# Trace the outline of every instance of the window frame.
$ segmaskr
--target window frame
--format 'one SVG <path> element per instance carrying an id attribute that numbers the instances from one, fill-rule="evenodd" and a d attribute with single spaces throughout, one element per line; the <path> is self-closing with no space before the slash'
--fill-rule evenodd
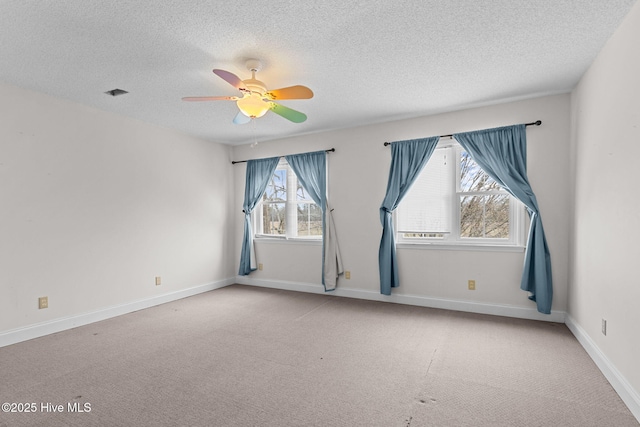
<path id="1" fill-rule="evenodd" d="M 449 233 L 441 233 L 443 237 L 405 237 L 404 234 L 408 231 L 400 231 L 398 211 L 402 208 L 402 201 L 393 215 L 397 247 L 404 248 L 424 248 L 458 250 L 484 250 L 507 251 L 524 251 L 526 243 L 525 238 L 525 233 L 528 223 L 525 206 L 505 190 L 481 191 L 465 192 L 461 190 L 460 180 L 461 164 L 461 154 L 465 149 L 453 138 L 448 139 L 441 139 L 435 149 L 442 149 L 451 148 L 455 158 L 456 167 L 451 169 L 449 180 L 452 192 L 449 211 L 451 223 L 451 229 Z M 482 196 L 491 194 L 503 194 L 509 196 L 509 238 L 505 239 L 481 237 L 461 237 L 461 197 L 478 195 Z"/>
<path id="2" fill-rule="evenodd" d="M 311 198 L 300 200 L 297 198 L 298 178 L 286 159 L 282 157 L 273 173 L 281 169 L 285 171 L 286 194 L 285 205 L 285 234 L 272 234 L 264 233 L 262 229 L 263 209 L 263 197 L 252 212 L 252 224 L 254 232 L 254 237 L 261 240 L 282 241 L 295 241 L 300 242 L 304 241 L 313 242 L 321 242 L 324 235 L 305 235 L 301 236 L 297 235 L 297 227 L 298 223 L 297 210 L 297 205 L 301 203 L 318 206 Z"/>

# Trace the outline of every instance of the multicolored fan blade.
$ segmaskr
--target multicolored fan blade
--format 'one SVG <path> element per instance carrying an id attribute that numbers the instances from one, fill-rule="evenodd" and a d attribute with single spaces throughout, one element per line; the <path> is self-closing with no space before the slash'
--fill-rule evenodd
<path id="1" fill-rule="evenodd" d="M 208 97 L 183 97 L 182 100 L 185 101 L 209 101 L 224 100 L 228 100 L 235 101 L 239 99 L 239 97 L 233 96 L 210 96 Z"/>
<path id="2" fill-rule="evenodd" d="M 233 121 L 234 124 L 245 124 L 250 122 L 252 120 L 241 112 L 238 112 Z"/>
<path id="3" fill-rule="evenodd" d="M 276 103 L 274 102 L 270 102 L 270 110 L 279 115 L 295 123 L 300 123 L 304 122 L 307 118 L 305 114 Z"/>
<path id="4" fill-rule="evenodd" d="M 312 98 L 314 94 L 313 94 L 312 90 L 305 86 L 297 85 L 268 91 L 265 95 L 268 99 L 273 100 L 296 99 L 308 99 Z"/>
<path id="5" fill-rule="evenodd" d="M 243 82 L 239 77 L 232 73 L 224 70 L 218 69 L 213 69 L 213 73 L 214 73 L 223 79 L 236 88 L 242 91 L 246 91 L 248 90 Z"/>

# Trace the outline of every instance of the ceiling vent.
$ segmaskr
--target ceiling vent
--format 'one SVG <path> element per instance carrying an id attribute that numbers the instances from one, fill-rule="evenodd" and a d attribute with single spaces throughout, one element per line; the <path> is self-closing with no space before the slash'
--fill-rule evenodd
<path id="1" fill-rule="evenodd" d="M 113 97 L 126 94 L 128 93 L 127 91 L 120 89 L 115 89 L 107 91 L 104 93 L 112 96 L 114 96 Z"/>

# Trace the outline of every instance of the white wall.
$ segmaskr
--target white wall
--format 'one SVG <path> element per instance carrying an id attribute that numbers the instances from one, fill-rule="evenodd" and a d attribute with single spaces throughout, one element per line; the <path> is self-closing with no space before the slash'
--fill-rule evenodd
<path id="1" fill-rule="evenodd" d="M 531 183 L 538 199 L 552 258 L 555 296 L 552 310 L 565 312 L 567 300 L 569 207 L 569 94 L 564 94 L 419 118 L 260 143 L 255 149 L 245 145 L 232 148 L 235 161 L 312 151 L 335 147 L 337 152 L 329 154 L 329 197 L 332 206 L 345 268 L 351 271 L 351 280 L 340 279 L 338 288 L 379 294 L 378 251 L 381 234 L 379 208 L 385 193 L 390 163 L 390 149 L 383 146 L 383 142 L 459 132 L 541 120 L 541 127 L 528 127 L 528 170 Z M 401 285 L 393 290 L 394 295 L 416 296 L 521 308 L 536 312 L 535 305 L 519 287 L 524 252 L 515 253 L 411 249 L 398 249 Z M 320 247 L 316 245 L 256 242 L 257 261 L 264 264 L 264 270 L 253 272 L 245 282 L 258 284 L 311 284 L 320 290 Z M 234 238 L 239 242 L 242 235 L 242 207 L 246 165 L 238 163 L 235 167 L 235 208 L 237 212 Z M 477 291 L 467 291 L 467 279 L 476 279 Z M 236 246 L 235 266 L 237 270 L 240 248 Z"/>
<path id="2" fill-rule="evenodd" d="M 8 85 L 0 85 L 0 332 L 74 316 L 234 277 L 231 236 L 228 228 L 233 185 L 228 147 L 178 134 L 172 131 Z M 37 302 L 40 296 L 49 296 L 49 309 L 38 310 Z M 155 287 L 155 276 L 161 276 L 163 285 Z"/>
<path id="3" fill-rule="evenodd" d="M 640 38 L 640 3 L 636 3 L 621 25 L 607 43 L 572 94 L 572 161 L 575 177 L 574 223 L 571 244 L 572 253 L 568 310 L 569 316 L 614 368 L 618 370 L 635 391 L 636 416 L 640 418 L 640 330 L 640 280 L 636 268 L 640 259 L 640 202 L 638 198 L 638 161 L 640 157 L 640 52 L 637 45 Z M 606 336 L 601 333 L 601 318 L 606 318 L 608 327 Z"/>

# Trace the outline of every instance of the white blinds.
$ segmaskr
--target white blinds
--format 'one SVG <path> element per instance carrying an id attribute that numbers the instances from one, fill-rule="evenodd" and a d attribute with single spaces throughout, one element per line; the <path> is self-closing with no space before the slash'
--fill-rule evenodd
<path id="1" fill-rule="evenodd" d="M 405 233 L 449 233 L 451 229 L 451 215 L 450 211 L 454 189 L 452 185 L 452 177 L 456 170 L 454 149 L 450 147 L 442 147 L 435 150 L 421 173 L 397 208 L 398 232 Z"/>

